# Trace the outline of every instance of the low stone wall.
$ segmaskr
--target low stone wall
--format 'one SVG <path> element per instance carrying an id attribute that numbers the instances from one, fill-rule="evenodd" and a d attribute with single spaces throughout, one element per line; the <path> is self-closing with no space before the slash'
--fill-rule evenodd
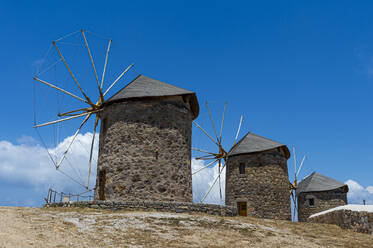
<path id="1" fill-rule="evenodd" d="M 237 207 L 215 205 L 213 204 L 199 204 L 183 202 L 166 202 L 144 201 L 85 201 L 83 202 L 63 202 L 57 203 L 45 204 L 44 207 L 85 207 L 99 209 L 124 210 L 150 210 L 170 212 L 183 213 L 187 213 L 196 212 L 205 213 L 213 215 L 228 216 L 237 216 Z"/>
<path id="2" fill-rule="evenodd" d="M 343 210 L 338 210 L 334 211 L 308 218 L 308 222 L 320 223 L 331 224 L 335 224 L 339 226 L 344 229 L 351 229 L 356 232 L 366 233 L 373 234 L 373 213 L 365 212 L 361 212 L 349 210 L 341 209 Z"/>

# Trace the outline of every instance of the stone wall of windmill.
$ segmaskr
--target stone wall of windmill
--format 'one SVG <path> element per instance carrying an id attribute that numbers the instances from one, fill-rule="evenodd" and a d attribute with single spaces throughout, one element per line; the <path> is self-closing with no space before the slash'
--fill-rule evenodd
<path id="1" fill-rule="evenodd" d="M 239 215 L 249 215 L 261 218 L 269 218 L 291 220 L 291 214 L 289 192 L 289 183 L 287 165 L 288 156 L 281 147 L 274 149 L 258 152 L 230 156 L 227 161 L 226 178 L 226 205 L 237 206 Z M 245 205 L 247 212 L 239 213 Z"/>
<path id="2" fill-rule="evenodd" d="M 140 75 L 132 84 L 122 90 L 119 95 L 105 105 L 103 113 L 101 117 L 102 121 L 101 127 L 95 199 L 99 200 L 130 201 L 163 201 L 192 202 L 191 153 L 191 137 L 192 121 L 198 114 L 198 101 L 197 108 L 193 102 L 193 94 L 174 95 L 168 91 L 170 86 L 166 84 L 165 90 L 162 88 L 164 83 Z M 145 85 L 144 93 L 149 95 L 154 92 L 159 95 L 159 90 L 164 90 L 169 96 L 152 96 L 128 98 L 126 93 L 137 92 Z"/>
<path id="3" fill-rule="evenodd" d="M 342 206 L 347 204 L 347 191 L 342 187 L 337 189 L 327 191 L 315 192 L 304 192 L 299 194 L 297 199 L 298 203 L 298 221 L 302 222 L 306 222 L 309 216 L 335 207 Z"/>

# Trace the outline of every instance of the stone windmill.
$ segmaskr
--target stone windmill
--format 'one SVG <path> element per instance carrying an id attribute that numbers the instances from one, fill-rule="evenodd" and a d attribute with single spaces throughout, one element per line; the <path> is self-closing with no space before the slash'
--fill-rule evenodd
<path id="1" fill-rule="evenodd" d="M 63 140 L 51 147 L 49 142 L 42 141 L 57 171 L 89 190 L 95 189 L 95 200 L 126 200 L 171 201 L 192 202 L 191 163 L 191 135 L 192 121 L 198 116 L 199 106 L 195 93 L 145 76 L 139 75 L 125 87 L 109 97 L 113 88 L 123 82 L 124 76 L 128 74 L 133 65 L 122 62 L 125 56 L 119 55 L 119 64 L 115 68 L 112 40 L 84 30 L 80 30 L 53 41 L 38 71 L 34 77 L 36 90 L 44 94 L 35 95 L 35 102 L 45 99 L 39 112 L 35 109 L 35 121 L 34 126 L 39 134 L 44 129 L 49 128 Z M 94 148 L 97 143 L 96 131 L 100 126 L 99 152 L 97 166 L 96 186 L 92 187 L 91 171 L 94 164 Z M 75 152 L 76 157 L 87 159 L 71 163 L 71 155 Z M 77 149 L 77 145 L 82 139 L 87 144 Z M 96 44 L 103 50 L 93 50 L 91 44 Z M 66 133 L 59 132 L 59 127 L 68 127 Z M 69 165 L 72 169 L 70 174 L 63 170 Z M 46 116 L 46 111 L 51 111 L 51 116 Z M 56 137 L 46 132 L 46 137 Z M 82 130 L 86 130 L 85 134 L 81 135 Z M 96 39 L 103 44 L 95 43 Z M 84 167 L 86 173 L 81 172 Z"/>
<path id="2" fill-rule="evenodd" d="M 300 182 L 296 191 L 298 210 L 298 221 L 305 222 L 310 215 L 327 210 L 328 209 L 347 204 L 347 193 L 349 189 L 347 185 L 343 183 L 315 172 L 314 172 L 305 178 Z"/>
<path id="3" fill-rule="evenodd" d="M 101 115 L 102 121 L 100 136 L 99 155 L 97 170 L 97 177 L 95 198 L 102 200 L 143 200 L 192 202 L 191 153 L 191 135 L 192 121 L 198 116 L 199 106 L 195 93 L 145 76 L 140 75 L 104 103 Z"/>
<path id="4" fill-rule="evenodd" d="M 226 176 L 226 205 L 237 206 L 239 215 L 250 215 L 262 218 L 269 218 L 290 220 L 291 216 L 291 212 L 289 194 L 289 183 L 287 161 L 290 157 L 290 153 L 286 145 L 280 143 L 249 132 L 230 150 L 226 166 L 227 167 Z"/>

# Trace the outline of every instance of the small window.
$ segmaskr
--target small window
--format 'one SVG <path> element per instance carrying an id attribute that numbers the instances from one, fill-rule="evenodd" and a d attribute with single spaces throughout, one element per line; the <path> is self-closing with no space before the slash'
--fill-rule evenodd
<path id="1" fill-rule="evenodd" d="M 309 206 L 314 206 L 315 204 L 314 198 L 309 198 L 311 199 L 308 199 Z"/>
<path id="2" fill-rule="evenodd" d="M 245 164 L 243 163 L 242 162 L 239 166 L 239 173 L 241 174 L 245 174 Z"/>

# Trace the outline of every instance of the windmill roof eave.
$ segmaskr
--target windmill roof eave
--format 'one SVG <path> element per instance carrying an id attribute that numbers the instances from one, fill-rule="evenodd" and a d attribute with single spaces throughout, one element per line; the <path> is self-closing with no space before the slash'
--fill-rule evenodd
<path id="1" fill-rule="evenodd" d="M 247 154 L 262 152 L 272 150 L 278 148 L 280 148 L 284 150 L 286 158 L 289 159 L 290 157 L 290 152 L 286 145 L 280 143 L 264 137 L 248 132 L 240 141 L 231 148 L 229 152 L 229 156 L 233 156 Z"/>
<path id="2" fill-rule="evenodd" d="M 320 174 L 316 172 L 314 172 L 308 176 L 301 181 L 298 185 L 298 190 L 297 188 L 296 193 L 297 197 L 300 193 L 313 192 L 321 192 L 328 191 L 340 188 L 344 188 L 345 192 L 347 193 L 349 189 L 347 185 L 338 181 Z"/>
<path id="3" fill-rule="evenodd" d="M 169 84 L 144 76 L 140 74 L 133 80 L 128 84 L 103 103 L 106 105 L 117 102 L 121 102 L 131 100 L 137 100 L 145 98 L 159 98 L 173 96 L 182 96 L 187 95 L 191 96 L 190 103 L 191 111 L 193 115 L 193 119 L 197 118 L 199 114 L 199 105 L 196 93 L 188 90 L 183 89 L 173 85 Z"/>

